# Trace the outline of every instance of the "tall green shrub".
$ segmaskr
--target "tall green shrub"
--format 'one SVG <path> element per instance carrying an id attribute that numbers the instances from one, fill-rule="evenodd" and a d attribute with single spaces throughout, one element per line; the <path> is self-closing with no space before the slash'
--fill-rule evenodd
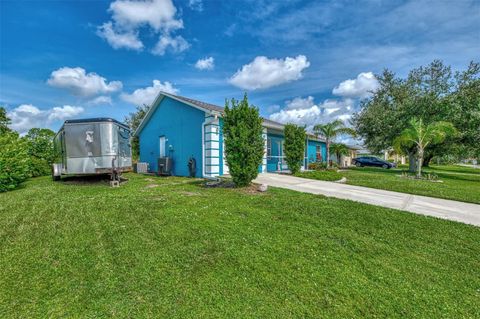
<path id="1" fill-rule="evenodd" d="M 231 105 L 226 101 L 223 129 L 225 145 L 226 160 L 228 164 L 230 173 L 235 184 L 240 187 L 246 186 L 250 184 L 252 180 L 256 178 L 258 174 L 258 167 L 262 164 L 262 160 L 264 152 L 264 141 L 262 137 L 262 120 L 257 107 L 249 105 L 246 93 L 242 101 L 231 100 Z"/>
<path id="2" fill-rule="evenodd" d="M 55 134 L 52 130 L 43 128 L 31 128 L 24 138 L 27 143 L 27 150 L 30 157 L 30 172 L 32 177 L 48 175 L 51 173 L 51 165 L 55 159 L 55 154 L 53 141 Z"/>
<path id="3" fill-rule="evenodd" d="M 285 139 L 285 144 L 284 149 L 285 155 L 285 159 L 290 170 L 294 174 L 298 173 L 302 164 L 304 160 L 305 153 L 306 133 L 304 127 L 293 124 L 287 124 L 284 129 Z"/>
<path id="4" fill-rule="evenodd" d="M 27 143 L 25 139 L 20 138 L 16 132 L 7 132 L 0 134 L 0 192 L 4 192 L 15 188 L 30 176 L 30 158 L 27 151 Z"/>

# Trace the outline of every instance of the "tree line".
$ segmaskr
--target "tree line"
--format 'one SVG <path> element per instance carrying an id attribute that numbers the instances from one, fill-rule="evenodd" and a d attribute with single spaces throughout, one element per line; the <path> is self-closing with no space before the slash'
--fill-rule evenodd
<path id="1" fill-rule="evenodd" d="M 12 130 L 8 126 L 12 123 L 8 116 L 4 107 L 0 107 L 0 192 L 11 190 L 15 188 L 29 177 L 33 177 L 47 175 L 51 174 L 51 165 L 55 160 L 56 154 L 54 150 L 54 145 L 53 140 L 55 133 L 49 129 L 43 128 L 31 128 L 24 137 L 20 136 L 17 132 Z"/>

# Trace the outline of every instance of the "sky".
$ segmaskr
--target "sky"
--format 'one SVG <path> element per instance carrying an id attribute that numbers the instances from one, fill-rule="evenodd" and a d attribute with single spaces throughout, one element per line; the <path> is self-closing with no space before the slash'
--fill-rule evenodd
<path id="1" fill-rule="evenodd" d="M 250 102 L 259 108 L 262 116 L 284 123 L 290 122 L 307 126 L 339 119 L 346 123 L 359 108 L 359 101 L 368 96 L 379 86 L 375 76 L 387 68 L 404 77 L 413 68 L 441 59 L 455 70 L 464 70 L 471 60 L 480 61 L 480 0 L 398 1 L 394 0 L 344 1 L 273 1 L 253 0 L 239 1 L 188 0 L 42 1 L 0 0 L 0 105 L 5 107 L 12 122 L 11 127 L 23 134 L 33 127 L 47 127 L 57 131 L 65 119 L 73 118 L 112 117 L 121 120 L 139 105 L 151 103 L 160 90 L 223 106 L 226 99 L 240 99 L 246 91 Z"/>

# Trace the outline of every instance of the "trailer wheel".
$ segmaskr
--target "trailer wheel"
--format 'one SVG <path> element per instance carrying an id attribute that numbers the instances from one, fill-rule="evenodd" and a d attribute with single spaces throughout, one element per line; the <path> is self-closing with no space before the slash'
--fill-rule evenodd
<path id="1" fill-rule="evenodd" d="M 55 171 L 54 164 L 52 166 L 51 172 L 52 176 L 52 180 L 55 181 L 59 181 L 61 178 L 61 176 L 57 175 L 55 175 Z"/>

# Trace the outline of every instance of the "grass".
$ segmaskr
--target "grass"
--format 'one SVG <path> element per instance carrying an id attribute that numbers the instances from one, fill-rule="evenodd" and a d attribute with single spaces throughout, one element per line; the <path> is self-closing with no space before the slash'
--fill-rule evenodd
<path id="1" fill-rule="evenodd" d="M 150 317 L 181 318 L 413 318 L 480 318 L 480 229 L 473 226 L 342 200 L 272 188 L 266 194 L 237 189 L 205 188 L 197 181 L 176 177 L 162 178 L 128 174 L 129 181 L 120 188 L 110 188 L 104 184 L 52 183 L 48 177 L 29 180 L 23 188 L 0 195 L 0 318 L 87 317 L 145 318 Z"/>
<path id="2" fill-rule="evenodd" d="M 447 166 L 433 166 L 424 170 L 425 173 L 432 173 L 437 175 L 441 183 L 424 180 L 418 180 L 403 178 L 400 177 L 401 173 L 408 168 L 405 166 L 395 169 L 387 169 L 367 167 L 359 168 L 352 168 L 338 172 L 332 171 L 320 171 L 302 172 L 296 176 L 307 178 L 331 181 L 338 180 L 343 176 L 347 178 L 347 184 L 388 190 L 400 192 L 468 202 L 480 204 L 480 170 L 472 168 L 452 165 Z"/>

